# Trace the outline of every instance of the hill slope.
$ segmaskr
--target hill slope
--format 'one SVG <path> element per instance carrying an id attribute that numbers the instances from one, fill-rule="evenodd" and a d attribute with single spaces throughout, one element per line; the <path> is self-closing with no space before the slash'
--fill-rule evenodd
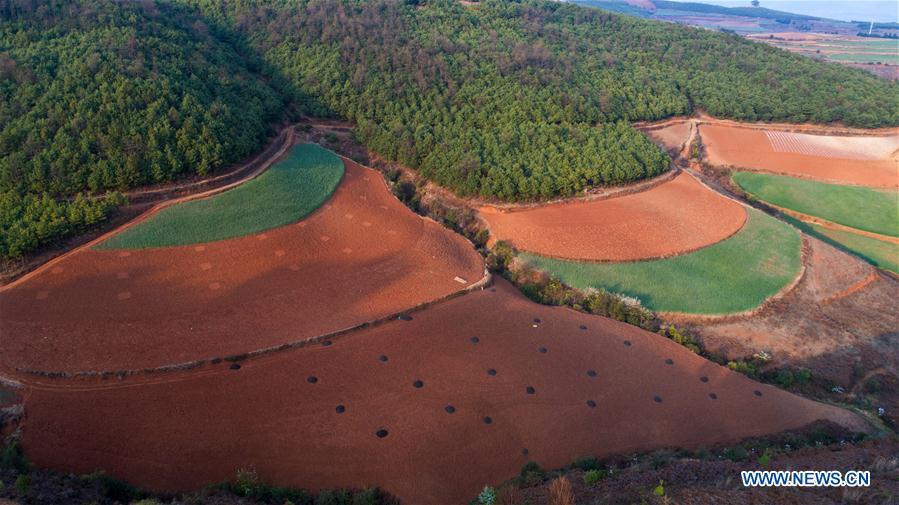
<path id="1" fill-rule="evenodd" d="M 201 19 L 182 7 L 165 3 L 89 1 L 32 6 L 33 2 L 0 1 L 0 211 L 0 254 L 14 256 L 54 237 L 76 231 L 80 225 L 95 223 L 110 206 L 100 204 L 91 206 L 90 219 L 75 219 L 69 201 L 53 202 L 52 197 L 65 197 L 79 192 L 131 187 L 165 181 L 187 174 L 204 174 L 256 151 L 269 133 L 271 124 L 281 113 L 282 100 L 250 67 L 253 62 L 215 37 Z"/>
<path id="2" fill-rule="evenodd" d="M 893 99 L 899 87 L 856 71 L 815 62 L 733 36 L 632 18 L 562 3 L 531 0 L 516 2 L 488 0 L 470 6 L 447 0 L 412 2 L 348 0 L 321 2 L 286 0 L 272 7 L 268 2 L 218 2 L 194 0 L 210 16 L 243 32 L 287 77 L 343 115 L 358 121 L 363 142 L 382 154 L 417 168 L 426 176 L 463 194 L 519 200 L 571 194 L 593 184 L 621 183 L 660 173 L 668 163 L 663 155 L 623 121 L 650 120 L 687 113 L 700 106 L 712 115 L 741 119 L 823 123 L 841 121 L 857 126 L 879 126 L 899 123 L 899 107 Z"/>
<path id="3" fill-rule="evenodd" d="M 717 116 L 749 120 L 832 123 L 869 127 L 899 124 L 898 86 L 850 69 L 815 62 L 733 36 L 627 17 L 567 4 L 537 0 L 514 2 L 489 0 L 468 6 L 449 0 L 418 1 L 194 0 L 127 2 L 96 0 L 35 6 L 26 0 L 0 0 L 0 227 L 0 255 L 12 256 L 101 219 L 112 204 L 84 199 L 71 213 L 66 198 L 78 192 L 130 187 L 173 179 L 183 174 L 204 174 L 256 150 L 287 101 L 307 110 L 329 110 L 359 123 L 358 136 L 368 147 L 461 194 L 509 200 L 533 200 L 570 195 L 594 185 L 625 183 L 659 174 L 668 167 L 668 157 L 630 125 L 630 121 L 658 119 L 702 109 Z"/>

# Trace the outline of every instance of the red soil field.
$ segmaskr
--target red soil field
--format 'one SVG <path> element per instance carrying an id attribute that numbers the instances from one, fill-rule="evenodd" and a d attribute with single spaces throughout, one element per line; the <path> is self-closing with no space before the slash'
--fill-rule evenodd
<path id="1" fill-rule="evenodd" d="M 642 130 L 648 137 L 668 151 L 680 151 L 684 144 L 689 139 L 690 133 L 690 122 L 685 120 L 680 122 L 673 122 L 666 126 L 659 128 Z"/>
<path id="2" fill-rule="evenodd" d="M 247 352 L 343 329 L 449 295 L 484 277 L 484 262 L 469 242 L 432 221 L 417 217 L 392 196 L 378 173 L 346 161 L 346 174 L 332 197 L 324 206 L 300 223 L 237 239 L 190 246 L 136 250 L 80 250 L 22 282 L 0 292 L 0 368 L 65 371 L 140 369 Z"/>
<path id="3" fill-rule="evenodd" d="M 487 220 L 493 240 L 507 240 L 519 249 L 547 256 L 578 260 L 611 261 L 637 260 L 670 256 L 695 250 L 723 240 L 738 231 L 746 221 L 746 213 L 742 206 L 707 189 L 692 176 L 684 172 L 671 180 L 639 193 L 599 200 L 567 202 L 504 212 L 492 207 L 479 208 L 481 217 Z"/>
<path id="4" fill-rule="evenodd" d="M 466 503 L 486 484 L 496 484 L 517 474 L 523 463 L 532 460 L 547 468 L 561 467 L 582 456 L 618 454 L 661 447 L 698 447 L 798 428 L 819 419 L 829 419 L 852 429 L 865 430 L 864 421 L 848 411 L 814 402 L 753 381 L 706 360 L 667 339 L 622 323 L 530 302 L 502 280 L 494 288 L 473 292 L 412 313 L 409 321 L 396 320 L 345 334 L 331 342 L 295 349 L 244 362 L 238 371 L 223 363 L 184 372 L 127 377 L 123 380 L 33 379 L 28 387 L 23 447 L 30 460 L 40 466 L 81 473 L 102 469 L 133 483 L 159 489 L 188 489 L 233 477 L 238 469 L 254 468 L 264 482 L 311 489 L 377 485 L 410 504 Z"/>
<path id="5" fill-rule="evenodd" d="M 701 124 L 699 131 L 709 162 L 715 165 L 732 166 L 741 168 L 762 170 L 792 176 L 809 178 L 826 182 L 889 188 L 899 187 L 899 162 L 894 155 L 881 155 L 879 159 L 858 159 L 860 150 L 853 144 L 863 144 L 866 138 L 881 144 L 884 139 L 880 137 L 846 137 L 824 136 L 816 142 L 803 144 L 800 138 L 792 139 L 781 134 L 771 138 L 765 130 Z M 841 138 L 846 145 L 844 149 L 840 149 Z M 818 155 L 809 154 L 817 149 Z M 828 149 L 826 144 L 833 144 Z"/>

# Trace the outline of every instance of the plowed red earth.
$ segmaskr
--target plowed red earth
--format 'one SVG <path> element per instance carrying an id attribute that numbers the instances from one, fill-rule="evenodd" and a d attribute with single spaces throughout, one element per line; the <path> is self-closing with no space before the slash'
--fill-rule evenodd
<path id="1" fill-rule="evenodd" d="M 746 212 L 740 205 L 709 190 L 687 173 L 681 173 L 672 180 L 638 193 L 600 200 L 568 202 L 506 212 L 490 207 L 481 207 L 480 214 L 488 223 L 493 239 L 508 241 L 519 249 L 547 256 L 576 260 L 621 261 L 665 257 L 687 252 L 719 242 L 737 232 L 745 222 Z"/>
<path id="2" fill-rule="evenodd" d="M 899 162 L 893 156 L 885 156 L 881 159 L 850 159 L 859 156 L 847 147 L 847 157 L 835 157 L 833 152 L 838 151 L 840 137 L 826 137 L 835 145 L 833 149 L 821 149 L 821 155 L 813 155 L 796 152 L 777 152 L 765 130 L 703 124 L 698 128 L 709 162 L 716 165 L 763 170 L 786 175 L 809 178 L 826 182 L 892 188 L 899 186 Z M 852 144 L 865 143 L 855 140 Z M 797 150 L 804 146 L 795 146 Z M 859 137 L 845 137 L 855 139 Z"/>
<path id="3" fill-rule="evenodd" d="M 254 468 L 265 482 L 312 489 L 378 485 L 409 504 L 465 504 L 484 486 L 511 478 L 529 459 L 549 468 L 564 466 L 579 456 L 604 455 L 662 447 L 707 445 L 794 428 L 825 418 L 859 430 L 864 423 L 849 411 L 816 403 L 750 380 L 702 358 L 664 338 L 622 323 L 530 302 L 502 280 L 494 288 L 464 295 L 412 314 L 412 321 L 394 320 L 335 338 L 331 345 L 317 344 L 245 362 L 240 370 L 229 370 L 227 362 L 173 374 L 129 377 L 121 381 L 47 379 L 29 386 L 24 442 L 25 453 L 36 465 L 83 473 L 101 468 L 136 484 L 162 489 L 188 489 L 233 477 L 238 469 Z"/>
<path id="4" fill-rule="evenodd" d="M 246 352 L 342 329 L 446 296 L 465 287 L 456 277 L 471 283 L 481 279 L 484 269 L 482 259 L 468 242 L 431 221 L 417 217 L 392 196 L 377 173 L 347 161 L 346 174 L 334 195 L 321 209 L 299 223 L 238 239 L 183 247 L 115 251 L 81 250 L 33 277 L 0 293 L 0 367 L 55 371 L 114 370 L 150 367 Z"/>

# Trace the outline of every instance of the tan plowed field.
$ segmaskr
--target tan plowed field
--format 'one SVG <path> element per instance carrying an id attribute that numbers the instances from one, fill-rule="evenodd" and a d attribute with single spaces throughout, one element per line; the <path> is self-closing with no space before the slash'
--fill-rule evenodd
<path id="1" fill-rule="evenodd" d="M 377 485 L 411 504 L 467 503 L 483 486 L 512 478 L 529 459 L 547 468 L 562 467 L 578 457 L 678 446 L 695 447 L 796 428 L 821 418 L 862 430 L 862 421 L 847 411 L 817 403 L 753 381 L 699 357 L 674 342 L 622 323 L 530 302 L 502 280 L 494 288 L 464 295 L 412 314 L 412 321 L 397 320 L 353 332 L 327 342 L 244 362 L 238 371 L 223 363 L 170 374 L 131 377 L 121 381 L 44 379 L 29 386 L 24 446 L 29 458 L 38 465 L 81 473 L 102 469 L 136 484 L 163 489 L 190 489 L 232 477 L 238 469 L 252 468 L 268 483 L 313 489 Z"/>
<path id="2" fill-rule="evenodd" d="M 690 136 L 690 120 L 684 120 L 679 122 L 673 122 L 663 127 L 643 130 L 645 134 L 658 144 L 662 146 L 668 151 L 679 151 Z"/>
<path id="3" fill-rule="evenodd" d="M 492 207 L 479 208 L 480 214 L 488 223 L 493 240 L 507 240 L 521 250 L 557 258 L 600 261 L 624 261 L 666 257 L 688 252 L 716 243 L 736 233 L 746 221 L 746 213 L 742 206 L 708 189 L 687 173 L 681 173 L 671 180 L 639 193 L 599 200 L 567 202 L 504 212 Z"/>
<path id="4" fill-rule="evenodd" d="M 470 243 L 433 222 L 414 215 L 392 196 L 378 173 L 346 161 L 346 175 L 333 196 L 324 206 L 301 222 L 238 239 L 172 248 L 113 250 L 82 249 L 19 284 L 0 293 L 0 368 L 53 371 L 116 370 L 150 367 L 247 352 L 343 329 L 449 295 L 482 278 L 484 263 Z"/>
<path id="5" fill-rule="evenodd" d="M 819 180 L 826 182 L 889 188 L 899 187 L 899 160 L 896 153 L 899 148 L 899 135 L 879 136 L 830 136 L 703 124 L 699 128 L 708 161 L 714 165 L 739 167 Z"/>

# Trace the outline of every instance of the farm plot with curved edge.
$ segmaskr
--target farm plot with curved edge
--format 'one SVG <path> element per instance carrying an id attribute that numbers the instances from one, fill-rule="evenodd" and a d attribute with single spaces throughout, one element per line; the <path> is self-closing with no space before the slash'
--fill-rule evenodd
<path id="1" fill-rule="evenodd" d="M 899 132 L 886 136 L 831 136 L 784 132 L 719 125 L 700 124 L 699 131 L 710 164 L 766 171 L 827 182 L 883 188 L 894 188 L 899 186 L 896 152 L 899 147 Z"/>
<path id="2" fill-rule="evenodd" d="M 706 188 L 691 175 L 682 172 L 673 179 L 638 193 L 600 200 L 567 202 L 504 212 L 492 207 L 479 208 L 480 216 L 487 221 L 493 239 L 508 241 L 520 250 L 555 258 L 598 261 L 622 261 L 673 256 L 705 247 L 721 241 L 739 231 L 746 219 L 746 212 L 741 205 Z"/>
<path id="3" fill-rule="evenodd" d="M 234 238 L 260 232 L 297 221 L 314 211 L 330 197 L 344 173 L 343 163 L 336 155 L 314 144 L 302 144 L 293 147 L 288 155 L 257 177 L 230 190 L 207 198 L 185 202 L 163 209 L 97 245 L 96 249 L 141 248 L 188 245 Z"/>
<path id="4" fill-rule="evenodd" d="M 702 314 L 726 314 L 752 310 L 788 285 L 797 277 L 801 268 L 801 236 L 795 229 L 755 209 L 749 209 L 746 225 L 737 233 L 724 241 L 688 254 L 664 259 L 622 263 L 594 263 L 559 260 L 526 253 L 520 256 L 535 267 L 559 277 L 564 283 L 577 288 L 598 288 L 638 298 L 644 306 L 656 311 Z"/>
<path id="5" fill-rule="evenodd" d="M 857 430 L 865 430 L 863 420 L 848 411 L 804 399 L 729 371 L 660 336 L 615 321 L 530 302 L 502 280 L 494 288 L 470 293 L 411 314 L 411 320 L 397 320 L 352 332 L 330 341 L 245 362 L 235 371 L 225 363 L 159 376 L 128 377 L 120 381 L 48 379 L 30 385 L 23 449 L 35 464 L 83 474 L 102 468 L 114 476 L 149 488 L 193 489 L 234 477 L 238 469 L 254 468 L 261 481 L 277 485 L 313 489 L 378 486 L 410 504 L 467 503 L 486 484 L 497 484 L 516 475 L 523 464 L 532 460 L 547 468 L 562 467 L 580 456 L 621 454 L 655 448 L 708 446 L 800 427 L 823 418 Z"/>
<path id="6" fill-rule="evenodd" d="M 469 242 L 432 221 L 414 215 L 391 194 L 379 173 L 347 161 L 345 177 L 329 201 L 303 221 L 240 238 L 188 246 L 142 249 L 82 249 L 36 273 L 25 281 L 0 291 L 0 368 L 51 371 L 119 370 L 152 367 L 238 354 L 291 342 L 350 327 L 447 296 L 484 277 L 484 261 Z M 179 222 L 190 228 L 192 221 L 187 219 Z"/>
<path id="7" fill-rule="evenodd" d="M 737 172 L 732 177 L 734 182 L 747 192 L 759 199 L 777 206 L 824 219 L 835 223 L 870 232 L 895 237 L 899 236 L 899 192 L 892 190 L 878 190 L 862 187 L 844 186 L 769 174 L 746 172 Z"/>
<path id="8" fill-rule="evenodd" d="M 641 129 L 648 137 L 668 151 L 679 151 L 689 139 L 691 127 L 689 120 L 676 121 L 661 127 L 647 127 Z"/>
<path id="9" fill-rule="evenodd" d="M 786 220 L 804 232 L 820 239 L 836 247 L 854 254 L 876 266 L 899 274 L 899 244 L 892 243 L 874 238 L 847 231 L 837 230 L 814 224 L 804 222 L 786 215 Z"/>

